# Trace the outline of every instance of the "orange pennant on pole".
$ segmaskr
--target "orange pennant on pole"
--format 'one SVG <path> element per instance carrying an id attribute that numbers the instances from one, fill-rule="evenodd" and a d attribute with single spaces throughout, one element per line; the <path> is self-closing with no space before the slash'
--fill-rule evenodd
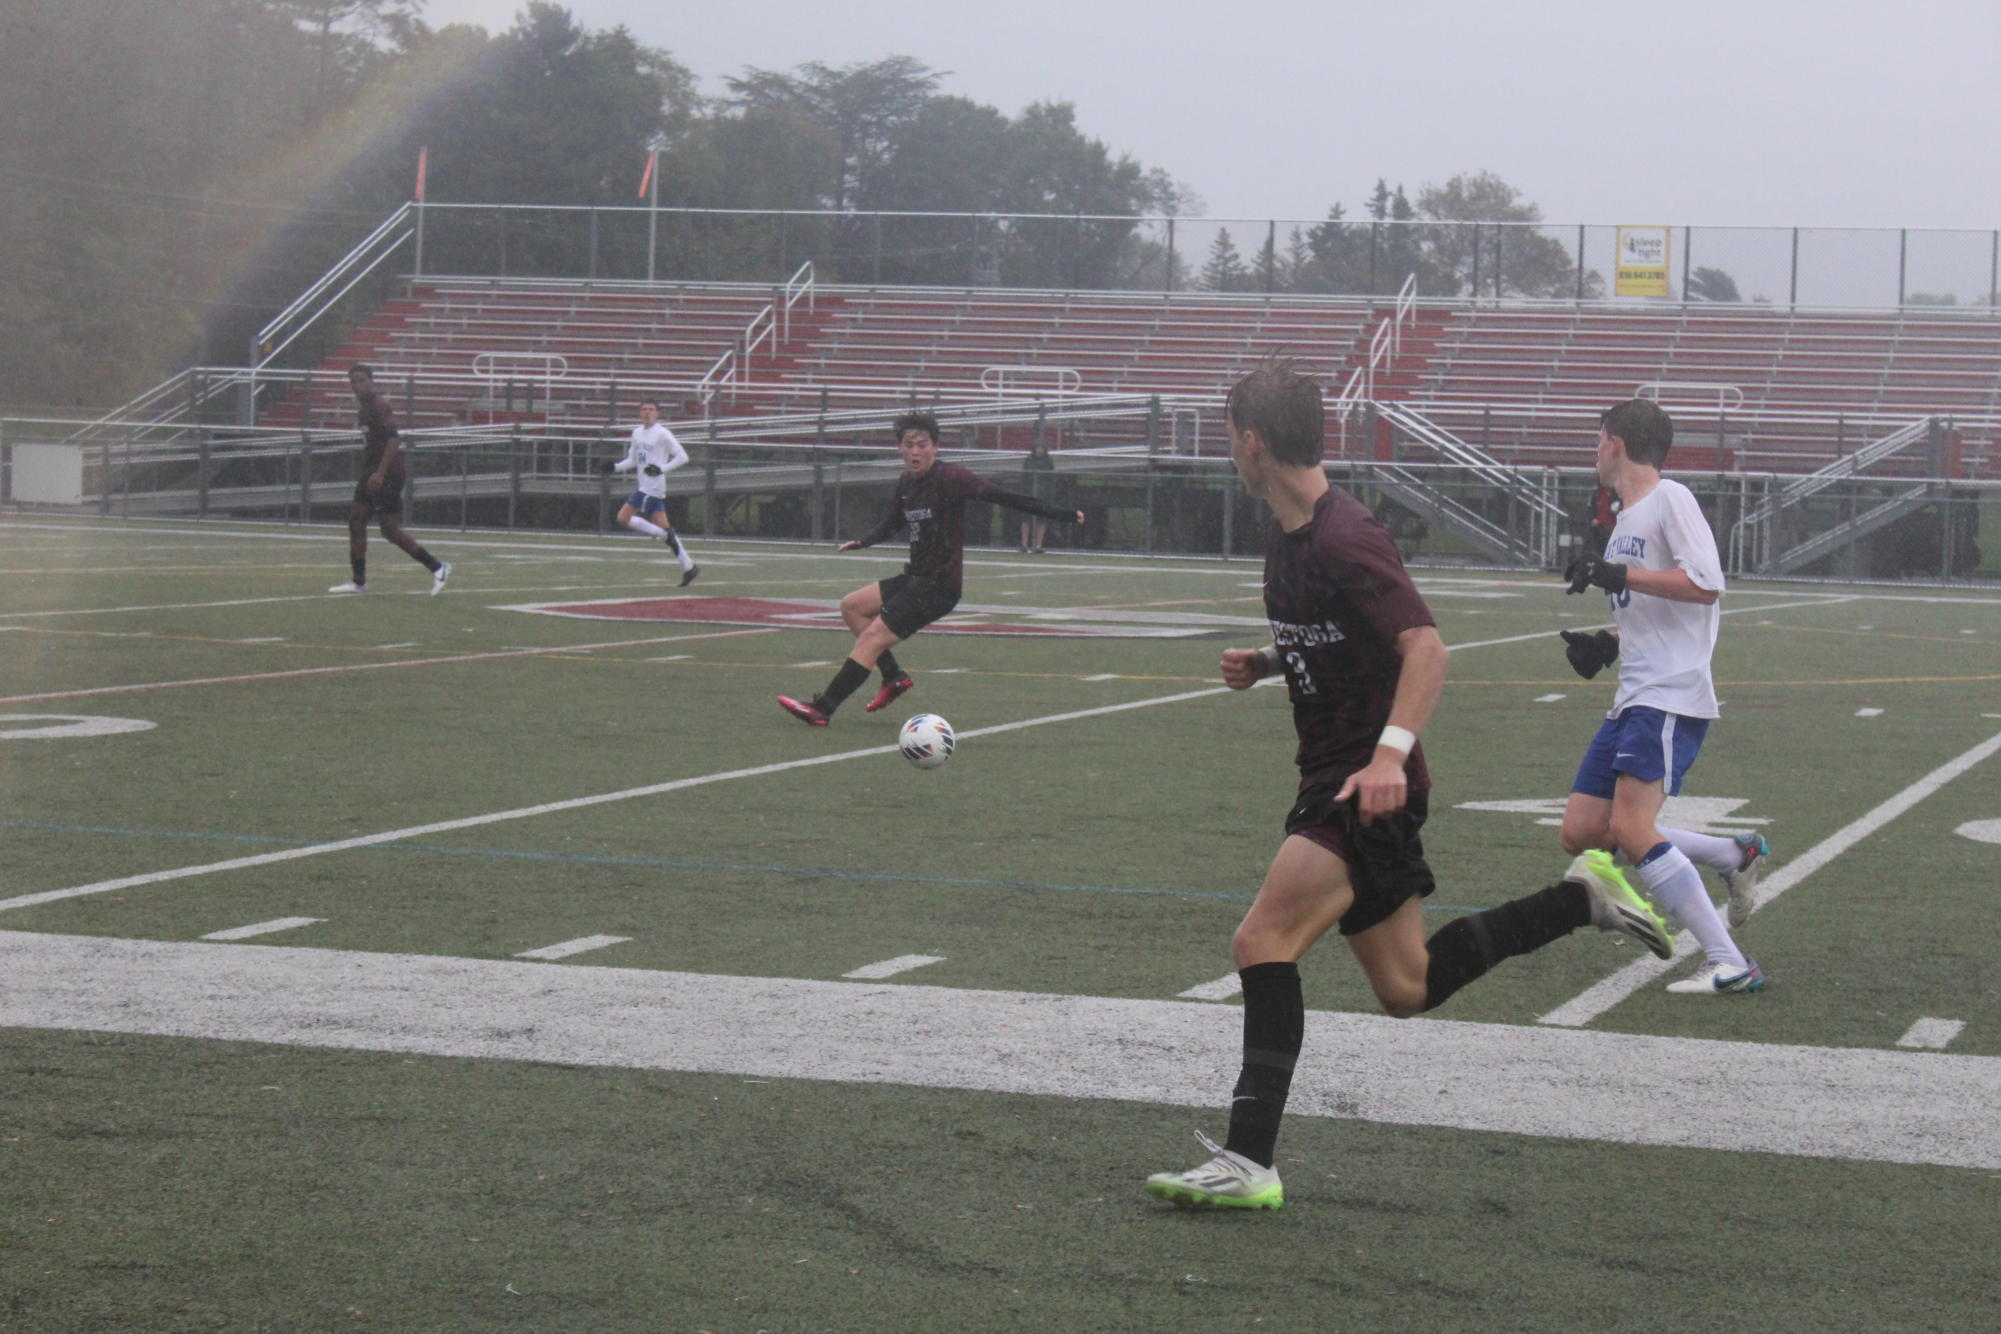
<path id="1" fill-rule="evenodd" d="M 639 198 L 646 198 L 653 179 L 657 164 L 658 150 L 654 149 L 649 151 L 646 165 L 637 192 Z"/>
<path id="2" fill-rule="evenodd" d="M 417 164 L 414 195 L 415 201 L 422 203 L 425 199 L 427 162 L 428 147 L 424 146 L 420 150 Z"/>

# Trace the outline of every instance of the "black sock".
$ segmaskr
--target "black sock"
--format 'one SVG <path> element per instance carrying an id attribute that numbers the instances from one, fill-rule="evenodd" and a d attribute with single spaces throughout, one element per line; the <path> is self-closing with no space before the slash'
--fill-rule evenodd
<path id="1" fill-rule="evenodd" d="M 1239 971 L 1244 999 L 1244 1057 L 1231 1108 L 1226 1149 L 1268 1168 L 1275 1161 L 1275 1144 L 1296 1061 L 1303 1044 L 1304 1009 L 1299 970 L 1294 962 L 1256 964 Z"/>
<path id="2" fill-rule="evenodd" d="M 816 696 L 814 702 L 828 716 L 868 678 L 870 670 L 851 659 L 847 658 L 824 692 Z"/>
<path id="3" fill-rule="evenodd" d="M 441 562 L 431 555 L 428 550 L 420 545 L 410 554 L 430 572 L 435 573 L 441 566 Z"/>
<path id="4" fill-rule="evenodd" d="M 364 557 L 355 557 L 351 556 L 350 561 L 353 578 L 353 582 L 358 586 L 364 586 L 366 581 L 365 570 L 366 561 Z"/>
<path id="5" fill-rule="evenodd" d="M 894 681 L 903 674 L 891 651 L 884 650 L 878 658 L 877 666 L 885 682 Z"/>
<path id="6" fill-rule="evenodd" d="M 1478 913 L 1467 914 L 1442 927 L 1427 940 L 1429 956 L 1425 1010 L 1436 1008 L 1463 986 L 1481 976 L 1504 959 L 1531 952 L 1590 922 L 1590 900 L 1582 887 L 1567 881 Z"/>
<path id="7" fill-rule="evenodd" d="M 661 524 L 665 529 L 665 543 L 678 559 L 682 553 L 682 549 L 675 531 L 671 524 Z"/>

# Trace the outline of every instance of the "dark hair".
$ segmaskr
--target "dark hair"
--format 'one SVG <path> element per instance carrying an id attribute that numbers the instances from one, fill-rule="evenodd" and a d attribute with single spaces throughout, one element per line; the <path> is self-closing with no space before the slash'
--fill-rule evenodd
<path id="1" fill-rule="evenodd" d="M 372 382 L 376 376 L 372 367 L 363 363 L 355 363 L 349 367 L 347 373 L 350 377 L 356 372 L 360 372 Z"/>
<path id="2" fill-rule="evenodd" d="M 1601 414 L 1600 425 L 1607 435 L 1621 440 L 1630 461 L 1659 469 L 1664 463 L 1673 441 L 1673 424 L 1671 418 L 1653 400 L 1634 398 L 1616 404 Z"/>
<path id="3" fill-rule="evenodd" d="M 1278 463 L 1299 467 L 1318 465 L 1323 458 L 1325 419 L 1321 385 L 1312 377 L 1299 371 L 1294 360 L 1273 355 L 1234 384 L 1226 400 L 1226 419 L 1240 431 L 1255 431 Z"/>
<path id="4" fill-rule="evenodd" d="M 640 400 L 640 407 L 651 406 L 658 412 L 661 410 L 661 401 L 653 397 L 648 397 Z"/>
<path id="5" fill-rule="evenodd" d="M 896 418 L 892 427 L 893 436 L 899 443 L 906 432 L 913 430 L 919 430 L 928 434 L 934 444 L 940 441 L 940 429 L 936 417 L 929 412 L 910 412 Z"/>

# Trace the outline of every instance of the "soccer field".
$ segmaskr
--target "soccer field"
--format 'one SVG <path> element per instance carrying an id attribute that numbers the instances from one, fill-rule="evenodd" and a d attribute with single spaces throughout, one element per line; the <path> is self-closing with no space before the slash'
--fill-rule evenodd
<path id="1" fill-rule="evenodd" d="M 1385 1019 L 1338 939 L 1306 958 L 1307 1043 L 1279 1155 L 1287 1207 L 1252 1217 L 1175 1213 L 1142 1194 L 1143 1177 L 1204 1158 L 1190 1130 L 1221 1134 L 1240 1044 L 1228 939 L 1278 842 L 1295 783 L 1284 690 L 1224 691 L 1214 671 L 1221 647 L 1266 643 L 1255 563 L 969 552 L 966 602 L 898 653 L 918 688 L 892 709 L 803 728 L 772 702 L 820 688 L 850 643 L 832 608 L 844 591 L 897 569 L 901 552 L 695 542 L 702 578 L 686 590 L 659 546 L 630 537 L 416 532 L 455 568 L 447 591 L 377 539 L 366 597 L 326 596 L 347 575 L 344 529 L 8 517 L 0 525 L 0 1330 L 767 1330 L 1159 1329 L 1966 1330 L 1993 1328 L 2001 1273 L 2001 1010 L 1988 939 L 2001 845 L 2001 592 L 1741 583 L 1728 592 L 1716 668 L 1724 704 L 1674 818 L 1711 832 L 1764 831 L 1775 853 L 1743 942 L 1771 978 L 1759 996 L 1667 996 L 1696 958 L 1660 963 L 1626 939 L 1587 931 L 1503 966 L 1422 1020 Z M 1454 659 L 1429 733 L 1436 922 L 1534 890 L 1562 872 L 1555 817 L 1612 686 L 1570 673 L 1556 631 L 1605 624 L 1604 604 L 1543 577 L 1416 570 Z M 960 733 L 950 764 L 921 773 L 896 754 L 896 725 L 928 710 Z"/>

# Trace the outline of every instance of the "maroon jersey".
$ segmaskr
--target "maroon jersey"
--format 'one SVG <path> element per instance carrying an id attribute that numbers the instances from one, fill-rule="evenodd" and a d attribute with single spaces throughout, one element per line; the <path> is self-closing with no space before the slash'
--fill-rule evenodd
<path id="1" fill-rule="evenodd" d="M 1387 532 L 1360 501 L 1334 486 L 1315 503 L 1311 523 L 1288 533 L 1274 520 L 1268 530 L 1263 597 L 1293 706 L 1302 788 L 1318 783 L 1339 783 L 1369 763 L 1391 711 L 1402 662 L 1394 643 L 1403 630 L 1436 624 L 1426 604 L 1410 580 Z M 1427 789 L 1430 781 L 1420 744 L 1410 754 L 1404 766 L 1410 790 Z"/>
<path id="2" fill-rule="evenodd" d="M 388 399 L 378 392 L 372 391 L 357 400 L 357 425 L 364 433 L 363 471 L 371 474 L 379 467 L 390 439 L 399 434 Z"/>
<path id="3" fill-rule="evenodd" d="M 958 465 L 938 461 L 920 477 L 900 474 L 889 512 L 877 526 L 857 540 L 864 547 L 884 541 L 905 526 L 909 529 L 910 552 L 904 573 L 932 581 L 955 594 L 963 590 L 964 508 L 969 501 L 981 500 L 1053 519 L 1072 520 L 1077 512 L 994 486 L 990 481 Z"/>

